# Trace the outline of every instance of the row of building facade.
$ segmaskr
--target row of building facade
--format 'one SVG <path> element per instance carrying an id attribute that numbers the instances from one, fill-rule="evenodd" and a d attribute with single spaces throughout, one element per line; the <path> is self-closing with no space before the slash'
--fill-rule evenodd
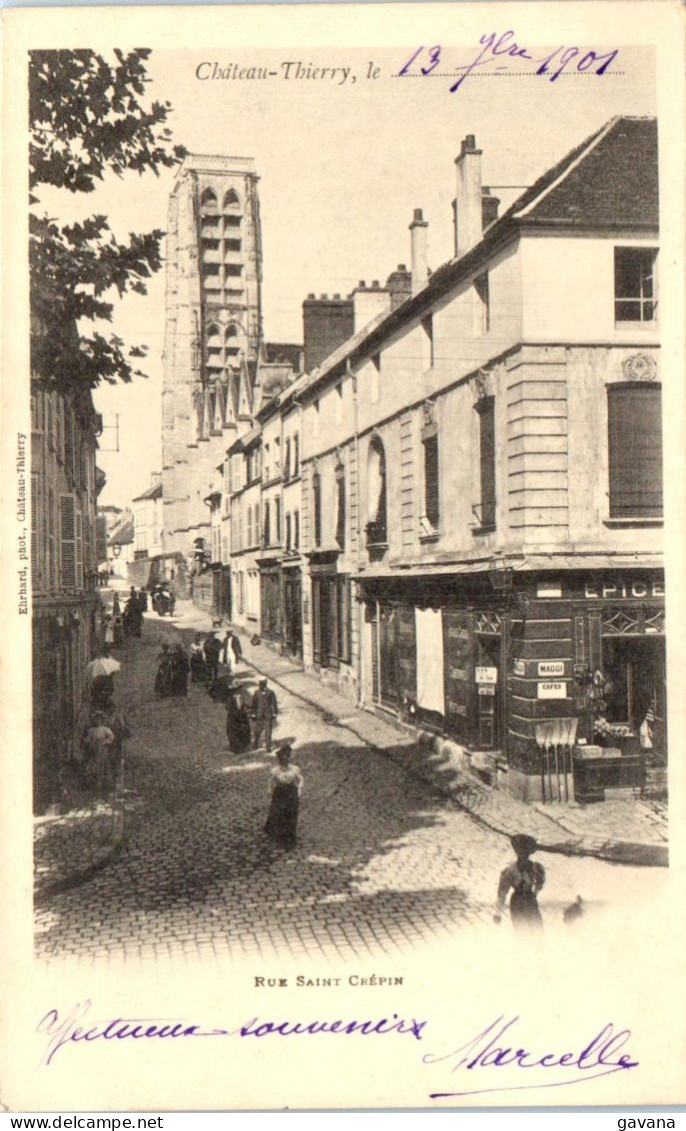
<path id="1" fill-rule="evenodd" d="M 455 247 L 449 260 L 431 274 L 427 260 L 427 222 L 418 208 L 410 223 L 410 265 L 347 296 L 310 296 L 303 304 L 303 346 L 271 345 L 264 340 L 260 300 L 261 244 L 255 170 L 247 159 L 187 157 L 171 200 L 164 405 L 162 559 L 179 591 L 285 652 L 361 706 L 385 712 L 451 740 L 474 773 L 524 799 L 586 799 L 665 783 L 667 750 L 658 271 L 657 123 L 651 119 L 617 118 L 566 155 L 499 216 L 497 199 L 481 182 L 481 151 L 468 135 L 456 160 Z"/>

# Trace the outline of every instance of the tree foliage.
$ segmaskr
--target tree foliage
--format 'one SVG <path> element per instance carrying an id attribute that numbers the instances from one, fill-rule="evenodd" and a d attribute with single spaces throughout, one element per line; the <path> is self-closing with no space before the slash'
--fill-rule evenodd
<path id="1" fill-rule="evenodd" d="M 104 382 L 130 381 L 143 373 L 135 365 L 145 354 L 145 346 L 128 347 L 115 334 L 105 337 L 94 326 L 84 334 L 84 323 L 113 320 L 113 294 L 146 293 L 146 281 L 161 267 L 161 229 L 144 234 L 129 233 L 128 242 L 118 242 L 105 215 L 95 215 L 81 223 L 65 224 L 38 212 L 40 186 L 49 185 L 75 193 L 91 193 L 109 172 L 122 177 L 127 171 L 142 173 L 176 165 L 186 151 L 174 143 L 167 123 L 171 105 L 146 99 L 149 82 L 145 65 L 150 50 L 140 49 L 125 53 L 116 49 L 113 63 L 91 50 L 31 52 L 29 66 L 30 147 L 29 151 L 31 308 L 34 332 L 32 336 L 32 370 L 36 378 L 61 389 L 84 381 L 91 389 Z M 74 324 L 79 323 L 79 335 L 74 334 Z"/>

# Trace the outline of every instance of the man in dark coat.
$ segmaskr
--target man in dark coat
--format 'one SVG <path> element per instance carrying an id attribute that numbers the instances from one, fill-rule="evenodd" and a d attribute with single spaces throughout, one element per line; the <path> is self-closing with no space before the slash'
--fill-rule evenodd
<path id="1" fill-rule="evenodd" d="M 250 713 L 253 733 L 253 748 L 257 750 L 263 745 L 267 751 L 271 752 L 273 725 L 278 713 L 278 706 L 275 693 L 268 688 L 266 678 L 262 678 L 253 696 Z"/>

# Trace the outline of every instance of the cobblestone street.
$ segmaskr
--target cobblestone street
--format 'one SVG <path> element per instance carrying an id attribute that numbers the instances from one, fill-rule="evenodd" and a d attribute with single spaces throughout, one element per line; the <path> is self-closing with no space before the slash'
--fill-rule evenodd
<path id="1" fill-rule="evenodd" d="M 36 913 L 36 945 L 39 956 L 154 961 L 158 958 L 266 954 L 356 956 L 394 954 L 476 923 L 491 924 L 498 874 L 512 856 L 507 838 L 484 827 L 340 723 L 276 684 L 280 710 L 276 740 L 293 739 L 305 782 L 301 804 L 298 847 L 290 853 L 269 844 L 261 833 L 268 805 L 268 776 L 274 757 L 261 752 L 236 756 L 227 751 L 224 708 L 191 683 L 187 700 L 153 698 L 155 658 L 161 639 L 175 632 L 168 621 L 147 616 L 143 639 L 129 641 L 118 655 L 123 667 L 118 677 L 132 732 L 126 754 L 126 785 L 141 801 L 128 815 L 128 832 L 122 853 L 87 882 L 47 899 Z M 563 908 L 582 892 L 590 912 L 627 891 L 636 899 L 665 879 L 660 869 L 627 867 L 592 859 L 570 859 L 541 852 L 549 878 L 540 900 L 545 922 L 559 922 Z M 238 671 L 243 681 L 254 684 L 254 672 L 244 664 Z"/>

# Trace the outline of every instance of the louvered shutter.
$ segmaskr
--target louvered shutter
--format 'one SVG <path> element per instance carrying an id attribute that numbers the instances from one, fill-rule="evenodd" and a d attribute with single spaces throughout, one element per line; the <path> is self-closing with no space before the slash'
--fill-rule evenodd
<path id="1" fill-rule="evenodd" d="M 76 537 L 75 500 L 73 495 L 63 493 L 60 497 L 60 536 L 61 558 L 61 586 L 70 590 L 76 587 Z"/>
<path id="2" fill-rule="evenodd" d="M 610 518 L 661 517 L 663 512 L 661 397 L 661 386 L 649 384 L 616 384 L 608 387 L 608 417 Z"/>
<path id="3" fill-rule="evenodd" d="M 496 516 L 495 471 L 494 397 L 485 397 L 477 406 L 480 423 L 480 460 L 481 522 L 482 526 L 495 526 Z"/>
<path id="4" fill-rule="evenodd" d="M 345 482 L 344 472 L 342 470 L 337 473 L 337 478 L 336 482 L 337 492 L 336 529 L 336 542 L 342 550 L 345 546 L 346 520 L 346 505 Z"/>
<path id="5" fill-rule="evenodd" d="M 315 472 L 313 476 L 313 488 L 314 530 L 314 545 L 319 548 L 321 541 L 321 481 L 319 473 Z"/>
<path id="6" fill-rule="evenodd" d="M 81 509 L 75 510 L 75 553 L 76 575 L 76 588 L 83 588 L 83 519 Z"/>
<path id="7" fill-rule="evenodd" d="M 424 470 L 425 492 L 425 509 L 426 517 L 433 527 L 437 527 L 439 520 L 439 477 L 438 454 L 438 437 L 435 435 L 424 439 Z"/>

